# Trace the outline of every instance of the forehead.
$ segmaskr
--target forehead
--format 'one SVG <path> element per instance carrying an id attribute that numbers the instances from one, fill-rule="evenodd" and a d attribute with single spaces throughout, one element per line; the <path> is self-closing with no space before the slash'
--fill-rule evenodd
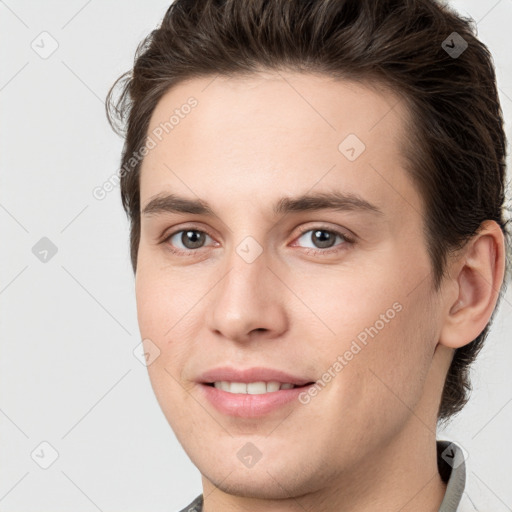
<path id="1" fill-rule="evenodd" d="M 394 203 L 396 208 L 421 203 L 405 171 L 406 164 L 402 149 L 408 112 L 400 98 L 385 88 L 318 75 L 289 72 L 269 72 L 235 77 L 211 76 L 191 79 L 175 86 L 162 97 L 152 114 L 147 134 L 154 141 L 154 146 L 145 157 L 141 169 L 141 205 L 150 197 L 164 191 L 172 192 L 176 187 L 193 195 L 205 194 L 219 201 L 245 193 L 252 199 L 269 197 L 275 189 L 292 193 L 303 193 L 312 187 L 324 191 L 335 186 L 346 192 L 365 193 L 372 197 L 374 203 Z"/>

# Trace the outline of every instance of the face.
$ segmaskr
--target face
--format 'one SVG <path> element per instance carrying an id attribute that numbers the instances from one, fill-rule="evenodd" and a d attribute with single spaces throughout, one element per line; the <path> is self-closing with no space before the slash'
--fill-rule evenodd
<path id="1" fill-rule="evenodd" d="M 436 416 L 428 380 L 440 329 L 440 310 L 431 290 L 431 267 L 423 235 L 424 213 L 421 198 L 407 174 L 401 149 L 406 111 L 398 97 L 360 84 L 292 72 L 261 74 L 243 78 L 197 78 L 174 87 L 158 102 L 147 133 L 153 141 L 140 169 L 141 233 L 136 276 L 136 294 L 140 332 L 151 353 L 149 375 L 160 406 L 182 446 L 207 482 L 228 493 L 269 499 L 314 492 L 343 476 L 366 471 L 399 438 L 411 433 L 421 422 L 411 422 L 412 415 Z M 277 390 L 273 381 L 296 386 Z M 239 384 L 227 384 L 208 385 L 219 380 Z"/>

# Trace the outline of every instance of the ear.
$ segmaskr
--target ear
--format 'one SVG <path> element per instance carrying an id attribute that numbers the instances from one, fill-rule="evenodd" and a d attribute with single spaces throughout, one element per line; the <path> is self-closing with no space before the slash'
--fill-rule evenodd
<path id="1" fill-rule="evenodd" d="M 446 296 L 445 320 L 440 334 L 439 343 L 444 346 L 456 349 L 469 343 L 479 336 L 487 324 L 495 308 L 504 277 L 505 267 L 505 246 L 503 233 L 499 225 L 494 221 L 485 221 L 478 232 L 468 243 L 450 266 L 450 286 L 446 288 L 454 291 Z"/>

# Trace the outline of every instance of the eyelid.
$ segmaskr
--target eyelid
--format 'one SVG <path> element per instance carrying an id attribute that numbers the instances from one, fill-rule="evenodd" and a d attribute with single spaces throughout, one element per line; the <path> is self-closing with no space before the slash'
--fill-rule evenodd
<path id="1" fill-rule="evenodd" d="M 348 241 L 351 242 L 355 242 L 357 237 L 353 233 L 346 229 L 327 226 L 328 225 L 317 224 L 310 226 L 302 226 L 299 228 L 300 236 L 309 231 L 313 231 L 317 230 L 324 231 L 328 231 L 340 235 Z"/>
<path id="2" fill-rule="evenodd" d="M 206 234 L 213 239 L 214 237 L 210 232 L 210 231 L 202 226 L 199 226 L 195 224 L 187 225 L 182 226 L 181 224 L 165 230 L 162 236 L 162 241 L 166 241 L 170 237 L 180 232 L 190 230 L 201 232 Z"/>

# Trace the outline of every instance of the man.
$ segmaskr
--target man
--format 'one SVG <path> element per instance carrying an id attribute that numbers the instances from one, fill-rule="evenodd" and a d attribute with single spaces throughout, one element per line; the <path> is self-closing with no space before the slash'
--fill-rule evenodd
<path id="1" fill-rule="evenodd" d="M 466 469 L 459 446 L 436 439 L 436 425 L 459 411 L 467 401 L 467 370 L 485 339 L 505 279 L 507 230 L 503 214 L 506 143 L 492 64 L 485 46 L 475 38 L 469 22 L 431 0 L 314 0 L 176 1 L 171 5 L 161 25 L 140 45 L 133 70 L 121 78 L 122 94 L 115 102 L 109 93 L 110 119 L 127 120 L 121 170 L 122 200 L 131 222 L 131 247 L 140 331 L 150 357 L 147 368 L 155 394 L 173 431 L 202 476 L 203 493 L 183 511 L 451 511 L 473 510 L 462 499 Z"/>

